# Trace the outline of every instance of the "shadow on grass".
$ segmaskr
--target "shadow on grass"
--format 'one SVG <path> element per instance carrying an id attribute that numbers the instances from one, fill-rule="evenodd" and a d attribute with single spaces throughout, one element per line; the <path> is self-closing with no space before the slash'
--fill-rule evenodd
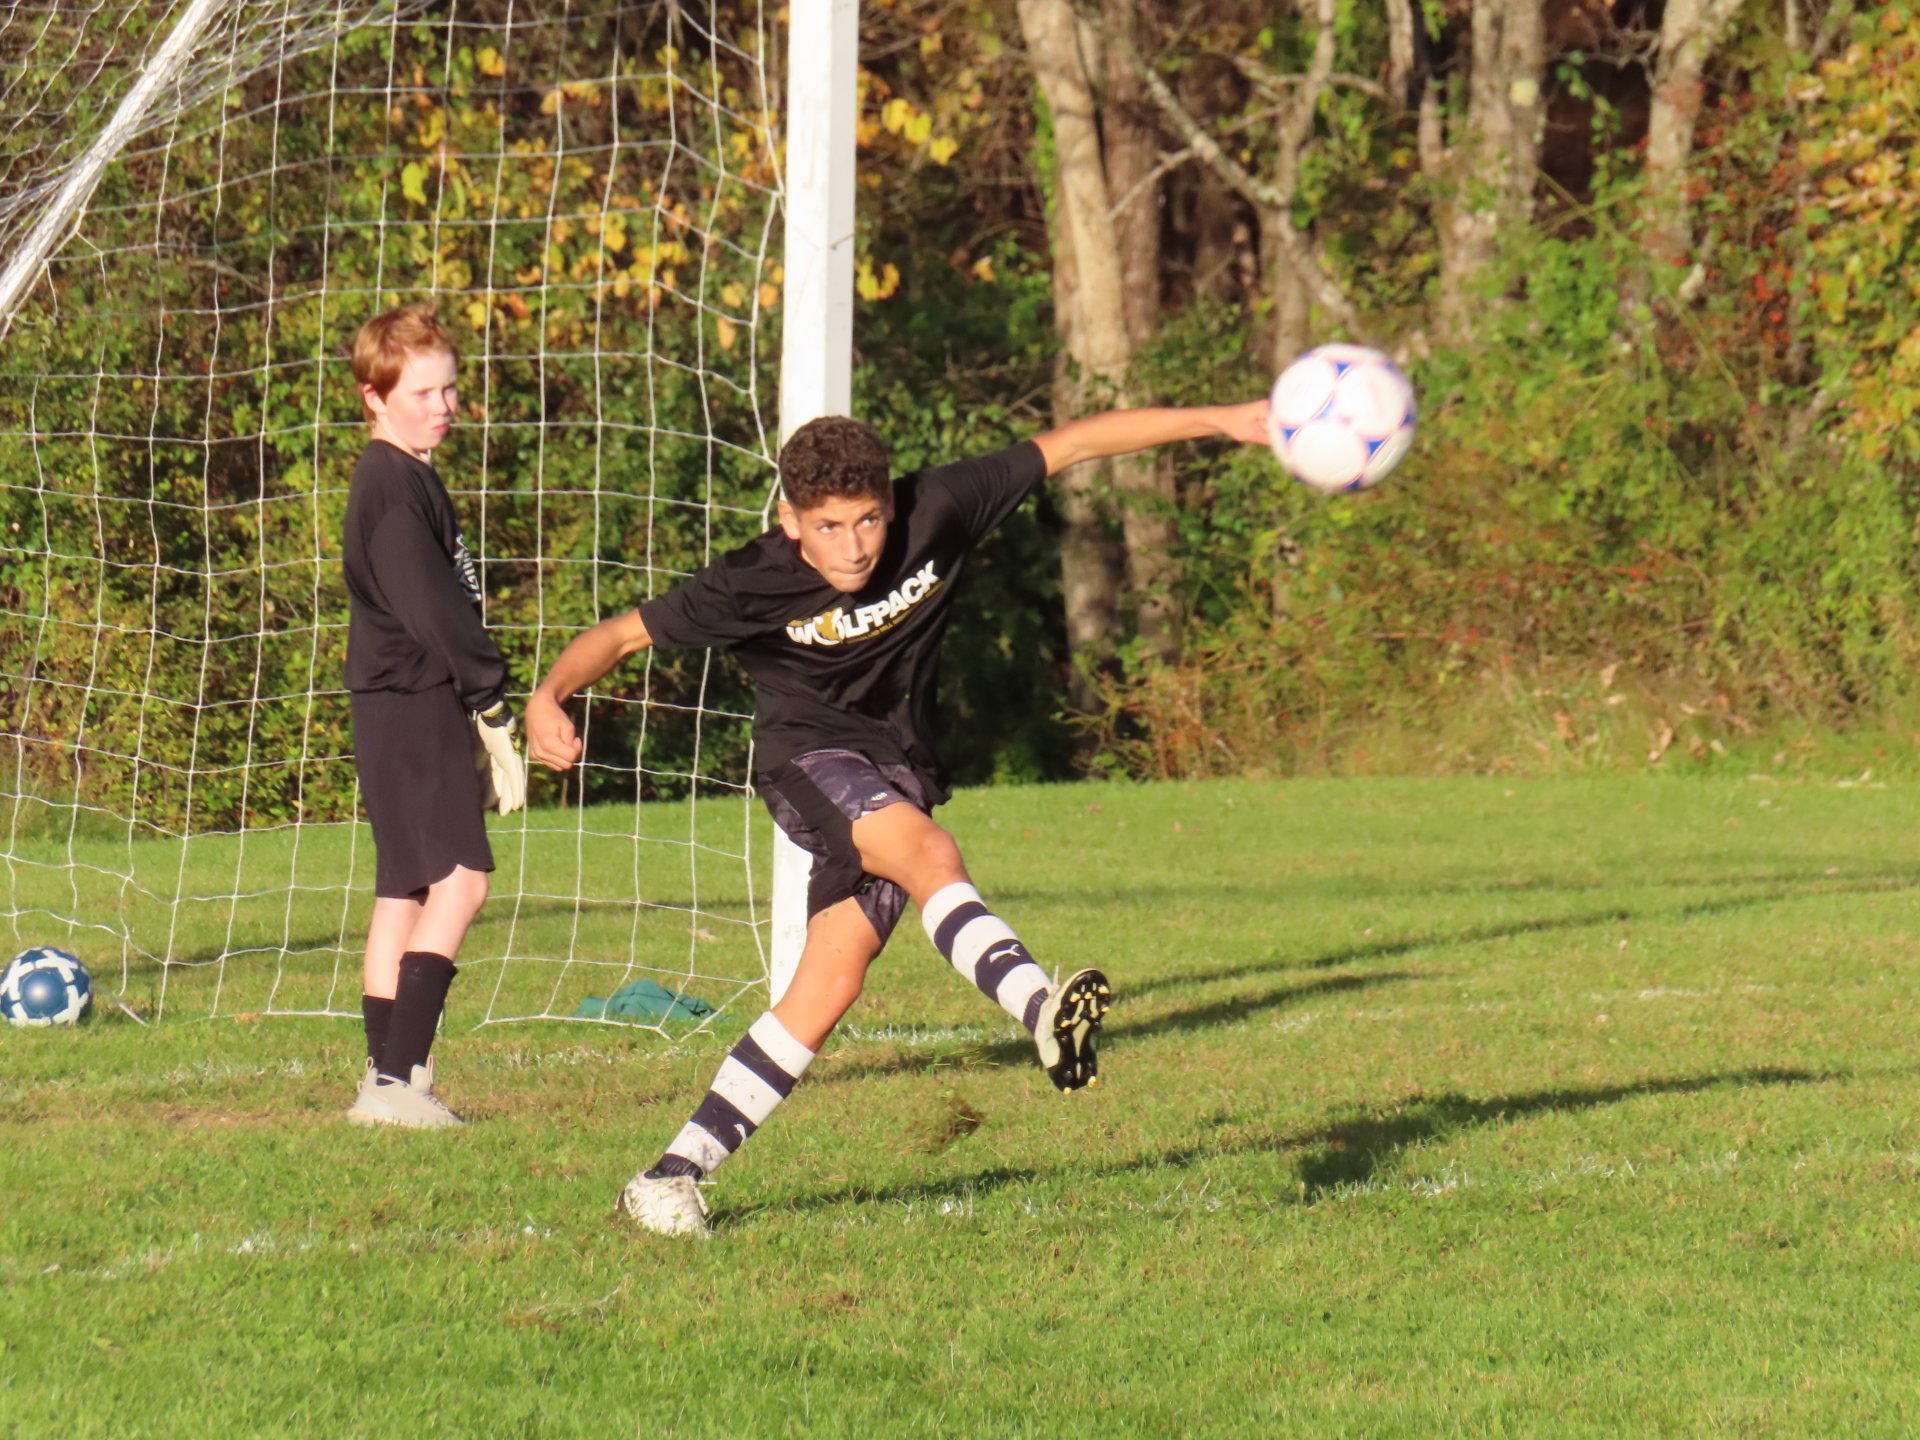
<path id="1" fill-rule="evenodd" d="M 1426 950 L 1442 951 L 1498 941 L 1517 936 L 1571 931 L 1619 923 L 1671 923 L 1734 913 L 1798 899 L 1911 891 L 1917 887 L 1910 878 L 1864 879 L 1850 883 L 1777 887 L 1743 895 L 1710 897 L 1687 903 L 1638 909 L 1619 905 L 1572 915 L 1517 920 L 1471 926 L 1457 932 L 1389 940 L 1347 947 L 1312 957 L 1275 956 L 1264 961 L 1219 969 L 1142 977 L 1126 986 L 1130 995 L 1147 995 L 1162 990 L 1259 977 L 1286 970 L 1333 968 L 1399 957 Z"/>
<path id="2" fill-rule="evenodd" d="M 1124 1007 L 1129 992 L 1122 986 L 1114 1019 L 1105 1032 L 1102 1054 L 1113 1045 L 1147 1037 L 1183 1033 L 1242 1021 L 1267 1011 L 1286 1008 L 1319 997 L 1436 976 L 1397 972 L 1335 976 L 1277 987 L 1264 994 L 1199 1005 L 1159 1015 L 1139 1024 L 1127 1023 Z M 954 1071 L 1007 1066 L 1029 1067 L 1035 1063 L 1034 1045 L 1029 1040 L 1013 1040 L 935 1052 L 913 1051 L 873 1060 L 833 1061 L 831 1068 L 817 1074 L 808 1084 L 838 1085 L 895 1075 L 947 1070 Z"/>
<path id="3" fill-rule="evenodd" d="M 1558 1088 L 1478 1099 L 1457 1095 L 1430 1096 L 1288 1134 L 1253 1133 L 1216 1143 L 1184 1146 L 1112 1164 L 1078 1164 L 1049 1168 L 1002 1166 L 928 1182 L 880 1187 L 853 1186 L 798 1195 L 770 1205 L 747 1207 L 719 1218 L 720 1226 L 741 1223 L 764 1210 L 817 1210 L 850 1203 L 916 1204 L 961 1201 L 1055 1177 L 1070 1170 L 1077 1180 L 1090 1181 L 1163 1171 L 1183 1171 L 1210 1160 L 1268 1152 L 1278 1160 L 1297 1155 L 1296 1184 L 1276 1184 L 1272 1193 L 1307 1206 L 1338 1192 L 1364 1186 L 1407 1149 L 1466 1131 L 1541 1114 L 1581 1112 L 1649 1096 L 1684 1096 L 1718 1089 L 1829 1083 L 1851 1078 L 1847 1073 L 1764 1066 L 1735 1071 L 1651 1079 L 1615 1085 Z"/>
<path id="4" fill-rule="evenodd" d="M 1724 1087 L 1740 1088 L 1818 1083 L 1848 1078 L 1842 1074 L 1775 1067 L 1757 1068 L 1699 1076 L 1653 1079 L 1618 1085 L 1560 1088 L 1480 1099 L 1448 1094 L 1411 1100 L 1379 1112 L 1338 1120 L 1297 1137 L 1286 1146 L 1307 1151 L 1299 1164 L 1300 1196 L 1307 1203 L 1339 1189 L 1363 1186 L 1405 1150 L 1466 1130 L 1540 1114 L 1579 1112 L 1646 1096 L 1687 1095 Z"/>

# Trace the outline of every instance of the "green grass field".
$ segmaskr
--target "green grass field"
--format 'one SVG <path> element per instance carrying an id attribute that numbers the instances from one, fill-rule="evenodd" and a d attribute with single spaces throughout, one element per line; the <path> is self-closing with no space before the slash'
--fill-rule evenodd
<path id="1" fill-rule="evenodd" d="M 1729 781 L 1472 779 L 1009 789 L 964 794 L 947 811 L 984 890 L 1049 965 L 1106 964 L 1119 993 L 1097 1091 L 1054 1095 L 1015 1029 L 949 971 L 910 921 L 805 1084 L 710 1190 L 719 1231 L 705 1246 L 628 1234 L 609 1218 L 614 1191 L 679 1125 L 753 1005 L 676 1049 L 650 1034 L 552 1023 L 474 1029 L 468 1001 L 439 1045 L 442 1091 L 477 1123 L 457 1135 L 365 1133 L 343 1123 L 361 1053 L 357 1024 L 292 1018 L 141 1027 L 108 1011 L 75 1033 L 0 1033 L 0 1434 L 85 1435 L 1897 1435 L 1920 1429 L 1915 1018 L 1920 922 L 1914 789 Z"/>

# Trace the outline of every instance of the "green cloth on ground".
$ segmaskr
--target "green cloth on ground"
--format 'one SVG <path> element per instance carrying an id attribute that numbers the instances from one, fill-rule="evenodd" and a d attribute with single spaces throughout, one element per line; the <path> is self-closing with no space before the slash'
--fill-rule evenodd
<path id="1" fill-rule="evenodd" d="M 587 996 L 574 1012 L 576 1017 L 644 1022 L 675 1019 L 696 1020 L 713 1013 L 713 1006 L 699 998 L 667 990 L 649 979 L 637 978 L 623 985 L 610 997 Z"/>

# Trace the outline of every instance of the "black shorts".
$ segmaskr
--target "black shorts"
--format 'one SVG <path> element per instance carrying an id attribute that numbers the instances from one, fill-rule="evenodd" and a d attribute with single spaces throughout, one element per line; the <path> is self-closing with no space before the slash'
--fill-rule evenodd
<path id="1" fill-rule="evenodd" d="M 363 691 L 351 693 L 355 758 L 362 801 L 371 824 L 376 852 L 375 894 L 383 898 L 416 898 L 459 866 L 488 873 L 495 868 L 484 821 L 483 798 L 471 722 L 449 682 L 418 693 Z"/>
<path id="2" fill-rule="evenodd" d="M 847 898 L 854 898 L 884 946 L 903 913 L 909 896 L 898 884 L 864 872 L 850 832 L 854 821 L 894 803 L 905 802 L 928 814 L 922 785 L 909 767 L 876 763 L 858 751 L 827 748 L 800 754 L 757 780 L 757 787 L 775 820 L 788 837 L 813 857 L 807 900 L 808 919 Z"/>

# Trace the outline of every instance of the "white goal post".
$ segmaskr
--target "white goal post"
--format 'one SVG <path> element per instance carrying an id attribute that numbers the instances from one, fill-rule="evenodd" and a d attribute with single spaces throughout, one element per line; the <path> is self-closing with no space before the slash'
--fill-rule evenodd
<path id="1" fill-rule="evenodd" d="M 855 242 L 855 172 L 858 77 L 858 0 L 795 0 L 791 7 L 785 233 L 786 308 L 780 376 L 780 440 L 813 418 L 850 412 Z M 770 1002 L 778 1002 L 790 982 L 804 944 L 810 857 L 774 826 Z"/>

